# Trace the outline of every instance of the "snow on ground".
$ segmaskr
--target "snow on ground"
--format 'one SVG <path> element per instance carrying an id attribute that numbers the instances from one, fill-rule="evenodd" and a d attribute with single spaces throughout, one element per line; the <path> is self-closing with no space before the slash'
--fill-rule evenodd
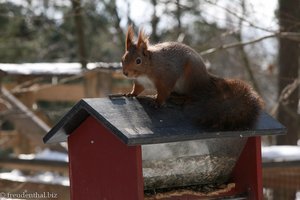
<path id="1" fill-rule="evenodd" d="M 59 175 L 58 173 L 48 171 L 36 173 L 35 175 L 31 176 L 27 176 L 23 174 L 20 170 L 15 169 L 10 172 L 6 172 L 0 173 L 0 179 L 4 179 L 13 181 L 24 182 L 35 182 L 40 183 L 57 184 L 62 185 L 69 186 L 69 177 Z M 58 152 L 49 150 L 50 149 L 46 149 L 36 154 L 21 154 L 17 157 L 20 159 L 26 159 L 30 160 L 35 159 L 52 160 L 59 161 L 68 162 L 68 155 L 65 153 Z"/>
<path id="2" fill-rule="evenodd" d="M 300 146 L 269 146 L 267 147 L 262 147 L 262 155 L 263 161 L 279 161 L 277 162 L 284 161 L 296 161 L 296 160 L 300 161 Z"/>
<path id="3" fill-rule="evenodd" d="M 20 64 L 14 63 L 0 63 L 0 70 L 7 72 L 9 74 L 19 74 L 26 75 L 39 74 L 37 75 L 44 74 L 54 74 L 71 75 L 78 74 L 82 72 L 81 65 L 80 63 L 24 63 Z M 116 69 L 120 67 L 120 63 L 108 63 L 98 62 L 96 63 L 88 63 L 87 65 L 87 69 L 91 70 L 97 68 L 97 67 L 106 68 L 114 68 Z"/>
<path id="4" fill-rule="evenodd" d="M 52 151 L 48 149 L 46 149 L 36 154 L 21 154 L 17 157 L 20 159 L 39 159 L 48 160 L 63 161 L 68 162 L 68 154 L 55 151 Z"/>
<path id="5" fill-rule="evenodd" d="M 81 72 L 81 67 L 80 63 L 25 63 L 21 64 L 0 64 L 0 69 L 9 73 L 10 74 L 22 74 L 26 75 L 38 73 L 36 74 L 50 74 L 56 72 L 54 73 L 61 74 L 77 74 Z"/>
<path id="6" fill-rule="evenodd" d="M 59 175 L 58 173 L 49 172 L 49 171 L 39 173 L 33 176 L 27 176 L 23 174 L 20 170 L 15 169 L 10 172 L 8 172 L 0 173 L 0 179 L 11 180 L 11 181 L 26 182 L 44 183 L 47 184 L 56 184 L 60 185 L 69 186 L 69 177 Z"/>

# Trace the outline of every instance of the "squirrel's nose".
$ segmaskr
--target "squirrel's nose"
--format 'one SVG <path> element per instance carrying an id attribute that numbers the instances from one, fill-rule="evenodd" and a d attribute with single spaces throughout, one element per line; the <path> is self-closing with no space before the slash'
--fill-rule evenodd
<path id="1" fill-rule="evenodd" d="M 128 72 L 127 72 L 123 70 L 123 74 L 126 76 L 128 76 Z"/>

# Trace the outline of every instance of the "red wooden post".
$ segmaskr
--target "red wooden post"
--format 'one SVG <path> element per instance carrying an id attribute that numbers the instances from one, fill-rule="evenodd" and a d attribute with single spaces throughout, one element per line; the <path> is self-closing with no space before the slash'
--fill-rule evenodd
<path id="1" fill-rule="evenodd" d="M 141 146 L 128 146 L 115 136 L 98 121 L 94 118 L 90 116 L 68 137 L 70 171 L 71 193 L 71 200 L 81 200 L 85 199 L 94 200 L 142 200 L 144 196 L 141 153 Z"/>
<path id="2" fill-rule="evenodd" d="M 236 184 L 236 189 L 240 192 L 248 192 L 249 198 L 251 200 L 263 200 L 262 170 L 261 147 L 261 136 L 255 137 L 249 137 L 247 142 L 242 152 L 238 161 L 232 174 L 233 180 Z"/>

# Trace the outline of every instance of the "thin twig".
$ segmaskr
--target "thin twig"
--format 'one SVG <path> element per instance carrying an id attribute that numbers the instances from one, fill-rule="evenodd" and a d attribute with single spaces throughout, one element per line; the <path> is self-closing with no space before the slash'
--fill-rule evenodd
<path id="1" fill-rule="evenodd" d="M 22 90 L 22 88 L 28 88 L 34 84 L 35 84 L 44 80 L 46 79 L 43 77 L 36 77 L 38 78 L 31 79 L 27 81 L 21 83 L 15 86 L 11 91 L 13 93 L 17 92 L 18 91 Z"/>
<path id="2" fill-rule="evenodd" d="M 239 19 L 241 21 L 248 23 L 249 26 L 266 32 L 270 32 L 273 33 L 277 31 L 272 30 L 259 26 L 258 26 L 244 17 L 244 16 L 239 15 L 238 13 L 231 10 L 216 3 L 208 0 L 206 0 L 206 2 L 212 5 L 222 9 L 228 13 Z"/>
<path id="3" fill-rule="evenodd" d="M 272 38 L 277 36 L 277 34 L 269 34 L 271 35 L 267 35 L 262 37 L 256 38 L 256 39 L 245 42 L 238 42 L 222 45 L 221 45 L 218 47 L 213 48 L 200 52 L 201 55 L 206 55 L 214 53 L 220 50 L 222 50 L 232 48 L 243 46 L 245 46 L 247 45 L 256 43 L 268 38 Z"/>
<path id="4" fill-rule="evenodd" d="M 279 33 L 275 33 L 263 36 L 249 41 L 243 42 L 238 42 L 227 44 L 221 45 L 217 47 L 213 48 L 200 52 L 201 55 L 206 55 L 214 53 L 220 50 L 222 50 L 232 48 L 249 45 L 252 44 L 259 42 L 266 39 L 271 38 L 277 37 L 284 38 L 297 41 L 300 41 L 300 33 L 290 32 L 277 32 Z"/>
<path id="5" fill-rule="evenodd" d="M 280 104 L 286 105 L 289 98 L 294 91 L 299 87 L 300 83 L 300 78 L 296 79 L 292 82 L 293 83 L 287 85 L 281 92 L 279 96 L 278 102 L 275 104 L 270 113 L 273 116 L 275 116 L 278 110 Z"/>

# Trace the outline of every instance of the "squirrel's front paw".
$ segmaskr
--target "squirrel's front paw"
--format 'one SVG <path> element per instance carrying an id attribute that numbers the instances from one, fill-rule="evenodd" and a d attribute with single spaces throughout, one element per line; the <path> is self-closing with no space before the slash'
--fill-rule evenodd
<path id="1" fill-rule="evenodd" d="M 126 97 L 136 97 L 137 95 L 132 93 L 128 93 L 123 95 Z"/>

